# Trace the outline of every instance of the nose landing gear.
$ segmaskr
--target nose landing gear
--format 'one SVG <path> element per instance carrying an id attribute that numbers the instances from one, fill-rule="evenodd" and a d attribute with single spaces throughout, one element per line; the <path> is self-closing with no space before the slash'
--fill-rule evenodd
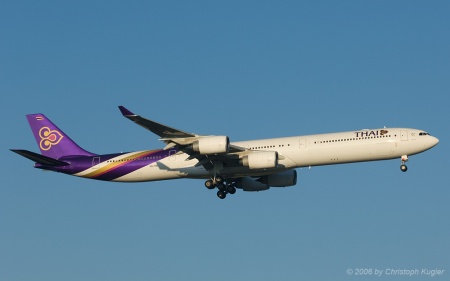
<path id="1" fill-rule="evenodd" d="M 400 168 L 402 172 L 406 172 L 408 168 L 407 167 L 405 164 L 408 160 L 408 156 L 407 155 L 403 155 L 401 158 L 401 164 Z"/>

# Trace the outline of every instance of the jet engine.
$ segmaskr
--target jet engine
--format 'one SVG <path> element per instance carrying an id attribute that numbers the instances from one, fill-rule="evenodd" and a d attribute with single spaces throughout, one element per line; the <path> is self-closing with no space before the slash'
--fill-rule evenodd
<path id="1" fill-rule="evenodd" d="M 257 152 L 253 152 L 245 156 L 241 159 L 241 163 L 242 165 L 250 168 L 251 169 L 262 169 L 273 168 L 277 167 L 278 163 L 278 153 L 275 151 L 259 151 Z"/>
<path id="2" fill-rule="evenodd" d="M 263 176 L 259 178 L 244 177 L 236 180 L 236 187 L 244 190 L 245 191 L 262 191 L 267 190 L 271 187 L 280 187 L 291 186 L 296 185 L 297 181 L 297 174 L 296 170 L 290 170 L 274 174 Z"/>
<path id="3" fill-rule="evenodd" d="M 280 187 L 291 186 L 296 185 L 297 181 L 297 174 L 296 170 L 288 170 L 290 171 L 286 171 L 261 177 L 258 181 L 262 182 L 261 183 L 269 185 L 271 187 Z"/>
<path id="4" fill-rule="evenodd" d="M 271 187 L 268 185 L 260 182 L 255 179 L 248 177 L 245 177 L 237 179 L 236 183 L 236 187 L 239 188 L 243 189 L 245 191 L 260 191 L 267 190 Z"/>
<path id="5" fill-rule="evenodd" d="M 201 154 L 217 154 L 224 153 L 228 152 L 229 148 L 229 138 L 226 136 L 208 136 L 210 137 L 206 137 L 200 138 L 194 142 L 193 141 L 192 148 L 193 150 L 200 153 Z"/>

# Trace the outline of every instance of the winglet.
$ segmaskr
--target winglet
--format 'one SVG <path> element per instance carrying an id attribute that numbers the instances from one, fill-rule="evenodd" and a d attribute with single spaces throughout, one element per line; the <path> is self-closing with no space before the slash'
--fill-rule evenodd
<path id="1" fill-rule="evenodd" d="M 118 107 L 120 110 L 123 116 L 136 116 L 136 114 L 135 114 L 123 106 L 118 106 Z"/>

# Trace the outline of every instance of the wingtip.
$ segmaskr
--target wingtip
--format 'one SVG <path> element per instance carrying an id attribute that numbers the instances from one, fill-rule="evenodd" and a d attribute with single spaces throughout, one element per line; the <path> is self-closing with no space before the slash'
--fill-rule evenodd
<path id="1" fill-rule="evenodd" d="M 135 114 L 123 106 L 118 106 L 119 110 L 121 111 L 122 115 L 127 116 L 135 115 Z"/>

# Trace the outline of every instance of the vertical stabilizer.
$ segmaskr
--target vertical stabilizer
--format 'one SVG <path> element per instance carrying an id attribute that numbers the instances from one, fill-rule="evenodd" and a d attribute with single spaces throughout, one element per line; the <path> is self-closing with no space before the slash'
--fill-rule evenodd
<path id="1" fill-rule="evenodd" d="M 45 115 L 41 114 L 31 114 L 26 116 L 42 155 L 56 159 L 58 159 L 64 156 L 79 155 L 91 156 L 96 155 L 85 150 L 80 147 L 61 130 L 48 119 Z"/>

